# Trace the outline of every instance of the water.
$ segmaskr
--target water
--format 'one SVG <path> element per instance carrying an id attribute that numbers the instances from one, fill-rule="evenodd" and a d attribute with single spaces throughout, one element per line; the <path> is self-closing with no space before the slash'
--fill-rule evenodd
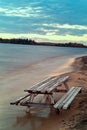
<path id="1" fill-rule="evenodd" d="M 25 130 L 49 130 L 53 130 L 53 126 L 56 126 L 56 125 L 58 121 L 58 117 L 55 115 L 50 115 L 49 110 L 50 109 L 42 109 L 36 112 L 36 110 L 33 110 L 31 114 L 26 114 L 25 111 L 25 107 L 10 106 L 9 104 L 14 98 L 14 100 L 20 96 L 24 94 L 23 90 L 34 84 L 47 77 L 53 75 L 59 74 L 63 72 L 71 71 L 74 68 L 69 67 L 70 63 L 72 62 L 74 58 L 78 56 L 87 55 L 87 49 L 83 48 L 71 48 L 45 46 L 33 46 L 13 45 L 9 44 L 3 45 L 5 44 L 0 44 L 0 130 L 8 130 L 6 129 L 13 130 L 20 130 L 18 129 Z M 55 129 L 56 130 L 57 130 L 57 126 Z"/>

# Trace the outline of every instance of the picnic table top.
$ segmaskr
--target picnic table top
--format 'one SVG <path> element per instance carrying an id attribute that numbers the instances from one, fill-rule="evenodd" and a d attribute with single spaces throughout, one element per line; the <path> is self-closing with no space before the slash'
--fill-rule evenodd
<path id="1" fill-rule="evenodd" d="M 58 86 L 65 82 L 69 79 L 69 76 L 53 76 L 51 77 L 50 77 L 44 80 L 43 81 L 36 84 L 25 90 L 24 89 L 25 92 L 34 93 L 43 93 L 43 94 L 47 93 L 51 93 L 58 87 L 60 87 Z"/>

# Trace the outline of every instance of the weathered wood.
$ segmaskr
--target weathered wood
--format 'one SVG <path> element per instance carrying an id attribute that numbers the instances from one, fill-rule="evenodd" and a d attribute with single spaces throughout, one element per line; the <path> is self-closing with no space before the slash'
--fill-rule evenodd
<path id="1" fill-rule="evenodd" d="M 64 93 L 68 91 L 64 89 L 60 89 L 58 90 L 54 90 L 54 92 L 60 92 Z"/>
<path id="2" fill-rule="evenodd" d="M 56 78 L 45 85 L 41 90 L 41 91 L 45 92 L 43 91 L 48 91 L 50 88 L 56 84 L 59 78 L 60 77 L 56 77 Z"/>
<path id="3" fill-rule="evenodd" d="M 60 83 L 61 84 L 69 78 L 69 76 L 64 76 L 62 77 L 57 77 L 54 81 L 54 82 L 48 84 L 48 85 L 45 89 L 49 90 L 47 91 L 49 92 L 53 90 L 57 87 L 59 87 Z"/>
<path id="4" fill-rule="evenodd" d="M 71 103 L 79 92 L 80 92 L 81 88 L 82 87 L 76 87 L 76 90 L 71 97 L 71 98 L 68 99 L 70 100 L 66 100 L 68 101 L 64 104 L 63 109 L 67 109 L 70 105 Z"/>
<path id="5" fill-rule="evenodd" d="M 34 94 L 48 94 L 52 95 L 52 92 L 46 92 L 48 91 L 41 92 L 43 91 L 39 91 L 35 90 L 37 91 L 33 90 L 28 90 L 29 93 Z"/>
<path id="6" fill-rule="evenodd" d="M 74 92 L 75 94 L 76 88 L 75 86 L 73 89 L 74 90 L 69 93 L 69 94 L 60 105 L 60 108 L 62 105 L 62 108 L 65 103 L 66 105 L 66 103 L 72 96 Z"/>
<path id="7" fill-rule="evenodd" d="M 22 97 L 21 97 L 15 101 L 10 103 L 12 105 L 18 105 L 20 102 L 21 101 L 26 98 L 30 96 L 30 94 L 27 95 Z"/>
<path id="8" fill-rule="evenodd" d="M 43 82 L 45 83 L 40 86 L 36 86 L 36 88 L 28 90 L 28 92 L 32 91 L 30 90 L 43 93 L 47 93 L 47 88 L 51 85 L 52 87 L 52 85 L 56 80 L 57 78 L 58 80 L 58 76 L 54 76 L 56 77 L 50 79 L 49 82 L 47 79 L 47 82 Z"/>
<path id="9" fill-rule="evenodd" d="M 34 100 L 35 94 L 31 94 L 30 99 L 28 99 L 32 102 Z"/>
<path id="10" fill-rule="evenodd" d="M 51 95 L 49 95 L 51 105 L 52 103 L 53 105 L 55 101 L 54 100 L 53 96 Z"/>
<path id="11" fill-rule="evenodd" d="M 49 93 L 53 90 L 59 85 L 63 83 L 63 82 L 68 80 L 69 78 L 69 76 L 65 76 L 61 77 L 57 76 L 54 76 L 45 80 L 40 83 L 37 84 L 30 88 L 26 90 L 23 90 L 30 93 L 34 92 L 38 93 L 36 92 L 41 93 L 39 92 L 43 93 L 48 92 Z"/>
<path id="12" fill-rule="evenodd" d="M 66 98 L 66 96 L 67 98 L 70 93 L 71 92 L 75 89 L 74 88 L 73 86 L 63 97 L 58 100 L 54 106 L 54 108 L 59 108 L 60 105 L 60 103 L 62 108 L 62 104 L 63 102 Z"/>
<path id="13" fill-rule="evenodd" d="M 69 90 L 69 87 L 66 81 L 64 82 L 63 83 L 67 91 Z"/>
<path id="14" fill-rule="evenodd" d="M 60 77 L 56 77 L 52 79 L 48 82 L 47 82 L 36 89 L 39 91 L 44 91 L 42 92 L 47 91 L 47 89 L 51 86 L 49 85 L 53 86 L 51 85 L 56 82 L 56 80 Z"/>
<path id="15" fill-rule="evenodd" d="M 63 76 L 65 77 L 60 77 L 56 83 L 48 89 L 48 92 L 51 92 L 58 86 L 69 79 L 69 76 Z"/>
<path id="16" fill-rule="evenodd" d="M 48 78 L 43 80 L 43 81 L 36 84 L 32 86 L 28 89 L 27 89 L 23 91 L 28 92 L 28 90 L 33 90 L 42 85 L 48 82 L 57 76 L 51 76 L 53 77 L 48 77 Z"/>
<path id="17" fill-rule="evenodd" d="M 69 76 L 60 76 L 62 77 L 58 76 L 52 76 L 54 77 L 50 77 L 46 79 L 41 82 L 40 82 L 26 90 L 23 91 L 25 91 L 29 93 L 29 94 L 25 96 L 20 98 L 14 102 L 10 103 L 12 105 L 18 105 L 20 102 L 20 105 L 29 107 L 33 105 L 34 107 L 34 105 L 37 106 L 41 104 L 41 106 L 45 105 L 47 103 L 37 103 L 33 102 L 35 97 L 39 94 L 44 94 L 45 99 L 48 99 L 48 104 L 50 105 L 54 104 L 53 92 L 57 92 L 61 91 L 63 92 L 67 91 L 67 89 L 65 90 L 57 90 L 57 87 L 60 87 L 58 86 L 65 82 L 69 79 Z M 29 97 L 28 99 L 26 98 Z"/>
<path id="18" fill-rule="evenodd" d="M 54 108 L 59 109 L 63 108 L 61 109 L 67 109 L 76 96 L 80 91 L 81 89 L 81 87 L 73 87 L 59 100 L 54 106 Z"/>
<path id="19" fill-rule="evenodd" d="M 35 107 L 50 107 L 54 104 L 41 103 L 30 102 L 26 102 L 24 103 L 20 103 L 21 107 L 22 106 Z"/>

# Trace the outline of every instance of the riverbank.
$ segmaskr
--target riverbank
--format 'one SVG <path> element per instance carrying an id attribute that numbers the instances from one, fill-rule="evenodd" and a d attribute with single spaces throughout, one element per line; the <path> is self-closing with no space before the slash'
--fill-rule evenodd
<path id="1" fill-rule="evenodd" d="M 63 121 L 62 119 L 62 126 L 64 130 L 86 130 L 87 128 L 87 56 L 82 57 L 76 58 L 74 63 L 73 64 L 74 68 L 75 66 L 75 71 L 73 72 L 71 72 L 63 75 L 69 75 L 70 77 L 69 83 L 68 81 L 69 86 L 82 86 L 82 93 L 79 94 L 73 102 L 71 106 L 70 110 L 68 110 L 67 115 L 67 120 L 65 117 Z"/>

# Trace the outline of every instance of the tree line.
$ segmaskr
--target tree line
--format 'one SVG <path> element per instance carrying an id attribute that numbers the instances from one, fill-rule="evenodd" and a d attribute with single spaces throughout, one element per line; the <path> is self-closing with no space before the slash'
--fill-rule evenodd
<path id="1" fill-rule="evenodd" d="M 53 46 L 66 47 L 76 47 L 83 48 L 81 47 L 86 48 L 87 48 L 87 46 L 81 43 L 75 43 L 77 42 L 73 43 L 72 42 L 66 43 L 58 43 L 44 42 L 37 42 L 33 40 L 29 39 L 20 39 L 22 38 L 17 39 L 13 38 L 14 39 L 6 39 L 0 38 L 0 43 L 2 43 L 7 44 L 5 43 L 10 44 L 15 44 L 28 45 L 41 45 L 45 46 L 43 45 L 48 46 Z"/>

